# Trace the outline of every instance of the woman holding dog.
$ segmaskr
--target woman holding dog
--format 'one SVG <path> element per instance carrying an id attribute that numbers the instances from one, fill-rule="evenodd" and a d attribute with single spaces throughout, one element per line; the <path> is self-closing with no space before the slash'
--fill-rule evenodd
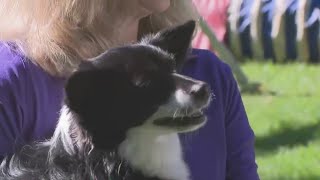
<path id="1" fill-rule="evenodd" d="M 56 125 L 64 95 L 64 81 L 77 67 L 82 60 L 89 59 L 96 56 L 110 48 L 137 41 L 149 33 L 155 33 L 164 28 L 183 23 L 188 20 L 199 18 L 190 0 L 96 0 L 91 1 L 83 0 L 18 0 L 0 0 L 0 156 L 0 160 L 6 156 L 11 154 L 24 144 L 37 140 L 42 140 L 51 136 Z M 181 136 L 184 148 L 186 161 L 191 171 L 192 179 L 198 180 L 213 179 L 233 179 L 254 180 L 258 179 L 254 150 L 254 135 L 247 118 L 236 82 L 229 67 L 218 59 L 214 54 L 208 51 L 193 49 L 192 54 L 183 68 L 182 73 L 209 83 L 215 96 L 207 111 L 208 123 L 194 135 Z"/>

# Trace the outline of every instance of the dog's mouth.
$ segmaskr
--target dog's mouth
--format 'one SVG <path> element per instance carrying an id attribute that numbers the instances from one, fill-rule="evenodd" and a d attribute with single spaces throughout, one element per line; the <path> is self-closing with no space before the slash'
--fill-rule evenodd
<path id="1" fill-rule="evenodd" d="M 206 117 L 202 111 L 197 111 L 197 112 L 190 114 L 191 115 L 172 117 L 165 117 L 154 120 L 153 123 L 154 124 L 158 126 L 176 128 L 186 128 L 196 126 L 203 124 L 206 120 Z"/>

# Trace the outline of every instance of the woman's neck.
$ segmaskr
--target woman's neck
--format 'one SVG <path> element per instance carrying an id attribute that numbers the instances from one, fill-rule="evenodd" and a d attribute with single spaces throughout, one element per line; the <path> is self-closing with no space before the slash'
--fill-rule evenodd
<path id="1" fill-rule="evenodd" d="M 115 32 L 116 30 L 115 35 L 114 37 L 118 37 L 118 41 L 122 44 L 136 42 L 138 38 L 138 35 L 139 23 L 141 19 L 153 13 L 140 5 L 140 4 L 133 1 L 131 2 L 132 1 L 128 2 L 127 6 L 123 7 L 123 6 L 116 8 L 119 11 L 123 13 L 115 12 L 118 15 L 115 15 L 113 21 L 111 25 L 114 26 Z"/>
<path id="2" fill-rule="evenodd" d="M 119 43 L 120 41 L 122 45 L 123 44 L 135 42 L 137 41 L 139 24 L 139 19 L 128 19 L 123 21 L 121 21 L 117 26 L 116 24 L 116 28 L 115 28 L 117 32 L 116 32 L 118 39 Z"/>

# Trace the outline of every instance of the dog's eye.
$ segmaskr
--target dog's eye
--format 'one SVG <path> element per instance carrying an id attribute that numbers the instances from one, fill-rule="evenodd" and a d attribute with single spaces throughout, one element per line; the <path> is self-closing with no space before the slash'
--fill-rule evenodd
<path id="1" fill-rule="evenodd" d="M 149 80 L 137 79 L 139 80 L 137 80 L 134 82 L 135 86 L 140 87 L 145 87 L 150 85 L 151 81 Z"/>
<path id="2" fill-rule="evenodd" d="M 145 76 L 147 75 L 139 74 L 135 74 L 132 79 L 132 82 L 135 86 L 140 87 L 144 87 L 149 85 L 150 84 L 150 80 Z"/>

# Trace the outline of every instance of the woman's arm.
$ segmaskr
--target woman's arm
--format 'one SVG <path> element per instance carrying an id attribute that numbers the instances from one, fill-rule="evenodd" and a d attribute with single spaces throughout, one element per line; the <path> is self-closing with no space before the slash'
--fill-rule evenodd
<path id="1" fill-rule="evenodd" d="M 8 155 L 12 154 L 15 150 L 16 145 L 20 142 L 19 138 L 21 134 L 22 125 L 21 121 L 22 119 L 21 108 L 19 108 L 19 106 L 16 102 L 16 98 L 8 88 L 9 87 L 0 86 L 1 91 L 0 94 L 0 161 L 7 155 Z"/>
<path id="2" fill-rule="evenodd" d="M 226 101 L 225 106 L 225 114 L 227 150 L 227 170 L 226 174 L 228 179 L 237 180 L 255 180 L 259 179 L 257 172 L 257 166 L 255 161 L 254 144 L 254 134 L 249 124 L 248 120 L 242 100 L 238 87 L 237 83 L 233 77 L 232 73 L 229 66 L 226 71 L 229 78 L 225 88 L 226 89 L 226 93 L 225 97 Z"/>
<path id="3" fill-rule="evenodd" d="M 0 161 L 7 155 L 11 154 L 15 151 L 18 146 L 18 143 L 21 142 L 22 135 L 21 135 L 23 123 L 23 116 L 21 104 L 21 96 L 19 95 L 23 91 L 21 88 L 22 85 L 21 80 L 21 76 L 23 76 L 23 65 L 20 57 L 11 52 L 7 46 L 0 44 Z"/>

